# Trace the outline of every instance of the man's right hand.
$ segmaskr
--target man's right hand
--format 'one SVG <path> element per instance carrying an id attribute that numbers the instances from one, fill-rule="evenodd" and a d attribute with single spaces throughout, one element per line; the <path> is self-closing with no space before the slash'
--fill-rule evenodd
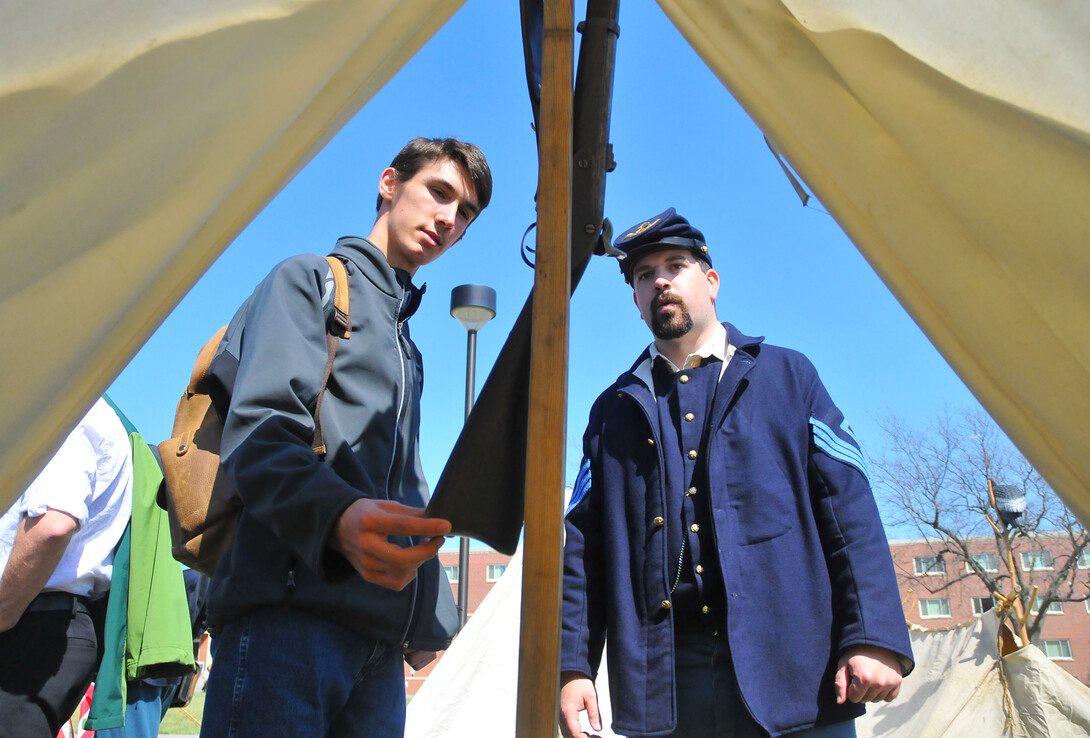
<path id="1" fill-rule="evenodd" d="M 590 734 L 583 732 L 579 717 L 581 711 L 586 711 L 592 729 L 596 731 L 602 730 L 596 691 L 593 681 L 584 674 L 577 672 L 565 672 L 561 674 L 560 711 L 560 727 L 564 738 L 591 738 Z"/>
<path id="2" fill-rule="evenodd" d="M 331 546 L 343 555 L 366 580 L 387 588 L 400 591 L 413 581 L 420 565 L 436 556 L 443 543 L 443 537 L 451 531 L 451 524 L 444 519 L 424 517 L 424 510 L 385 500 L 359 499 L 350 505 L 339 518 L 333 533 Z M 405 548 L 389 541 L 390 535 L 411 536 L 429 539 L 413 547 Z"/>

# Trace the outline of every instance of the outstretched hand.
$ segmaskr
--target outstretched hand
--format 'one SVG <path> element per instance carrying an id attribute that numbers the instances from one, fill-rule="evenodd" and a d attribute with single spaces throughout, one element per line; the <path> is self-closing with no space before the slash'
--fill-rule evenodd
<path id="1" fill-rule="evenodd" d="M 591 679 L 579 672 L 566 672 L 561 675 L 560 710 L 560 727 L 564 738 L 591 738 L 590 734 L 583 732 L 580 722 L 580 713 L 585 710 L 591 727 L 594 731 L 600 731 L 602 727 L 595 686 Z"/>
<path id="2" fill-rule="evenodd" d="M 450 522 L 439 518 L 425 518 L 423 509 L 410 507 L 388 500 L 359 499 L 350 505 L 339 518 L 333 533 L 331 546 L 346 558 L 365 580 L 393 590 L 403 590 L 414 578 L 420 565 L 436 556 L 443 543 L 443 537 L 451 531 Z M 406 548 L 389 541 L 391 535 L 419 537 L 425 539 L 418 545 Z"/>
<path id="3" fill-rule="evenodd" d="M 891 651 L 875 646 L 856 646 L 846 650 L 839 660 L 835 680 L 837 703 L 891 701 L 897 697 L 902 680 L 902 671 L 899 657 Z"/>

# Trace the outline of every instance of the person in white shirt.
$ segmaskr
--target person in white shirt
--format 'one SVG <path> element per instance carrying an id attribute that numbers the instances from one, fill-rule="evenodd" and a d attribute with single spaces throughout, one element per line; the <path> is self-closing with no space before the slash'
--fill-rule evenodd
<path id="1" fill-rule="evenodd" d="M 132 460 L 128 434 L 113 410 L 101 397 L 67 438 L 55 456 L 26 491 L 0 519 L 0 738 L 11 736 L 52 738 L 73 712 L 91 680 L 101 657 L 99 630 L 111 579 L 114 552 L 130 518 L 132 501 Z"/>

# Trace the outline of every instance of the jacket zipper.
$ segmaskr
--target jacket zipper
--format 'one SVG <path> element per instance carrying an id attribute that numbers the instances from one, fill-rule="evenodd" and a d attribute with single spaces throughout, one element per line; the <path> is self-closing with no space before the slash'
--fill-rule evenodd
<path id="1" fill-rule="evenodd" d="M 406 376 L 405 358 L 401 339 L 403 322 L 398 320 L 395 315 L 395 329 L 394 336 L 398 354 L 401 379 L 401 390 L 395 418 L 392 451 L 388 466 L 387 478 L 385 486 L 386 490 L 386 499 L 391 499 L 390 483 L 397 455 L 400 436 L 399 429 L 405 401 L 406 387 L 407 383 Z"/>
<path id="2" fill-rule="evenodd" d="M 412 581 L 412 594 L 410 602 L 409 615 L 407 622 L 400 639 L 403 648 L 408 648 L 410 644 L 412 634 L 415 629 L 415 625 L 418 619 L 416 615 L 417 598 L 419 583 L 418 581 L 419 575 Z"/>
<path id="3" fill-rule="evenodd" d="M 402 328 L 405 321 L 399 320 L 400 314 L 400 303 L 398 313 L 395 317 L 395 341 L 397 348 L 401 373 L 401 391 L 397 411 L 395 416 L 394 441 L 386 482 L 386 498 L 391 500 L 390 489 L 390 483 L 397 455 L 400 436 L 400 425 L 402 414 L 406 399 L 407 385 L 404 349 L 402 343 Z M 416 610 L 418 587 L 418 575 L 412 580 L 412 590 L 408 615 L 400 640 L 403 648 L 408 648 L 410 638 L 416 619 Z M 409 541 L 410 548 L 414 545 L 410 536 Z"/>

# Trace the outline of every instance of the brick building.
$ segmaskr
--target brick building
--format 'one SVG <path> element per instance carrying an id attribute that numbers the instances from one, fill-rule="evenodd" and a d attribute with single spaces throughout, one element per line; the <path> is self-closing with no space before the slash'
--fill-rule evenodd
<path id="1" fill-rule="evenodd" d="M 972 573 L 965 562 L 951 553 L 941 553 L 941 544 L 920 539 L 889 541 L 908 621 L 926 628 L 933 628 L 964 623 L 992 608 L 995 601 L 982 581 Z M 1090 602 L 1053 602 L 1047 611 L 1040 634 L 1034 641 L 1048 657 L 1085 684 L 1090 684 Z M 1015 553 L 1015 564 L 1032 584 L 1036 583 L 1043 589 L 1047 586 L 1046 579 L 1062 568 L 1069 555 L 1064 552 L 1064 538 L 1057 537 L 1053 543 L 1045 538 L 1041 551 L 1032 551 L 1028 543 Z M 1001 574 L 1008 570 L 999 560 L 992 536 L 981 536 L 970 541 L 974 556 L 986 571 Z M 1090 550 L 1084 550 L 1079 558 L 1076 570 L 1076 596 L 1085 596 L 1090 589 Z M 1009 577 L 1000 581 L 1001 594 L 1009 594 L 1011 587 Z"/>
<path id="2" fill-rule="evenodd" d="M 468 616 L 471 617 L 484 598 L 503 574 L 511 557 L 489 549 L 471 550 L 468 569 Z M 447 574 L 456 603 L 459 578 L 459 551 L 440 551 L 439 559 Z M 406 690 L 409 697 L 413 696 L 438 662 L 438 660 L 416 673 L 405 665 Z"/>

